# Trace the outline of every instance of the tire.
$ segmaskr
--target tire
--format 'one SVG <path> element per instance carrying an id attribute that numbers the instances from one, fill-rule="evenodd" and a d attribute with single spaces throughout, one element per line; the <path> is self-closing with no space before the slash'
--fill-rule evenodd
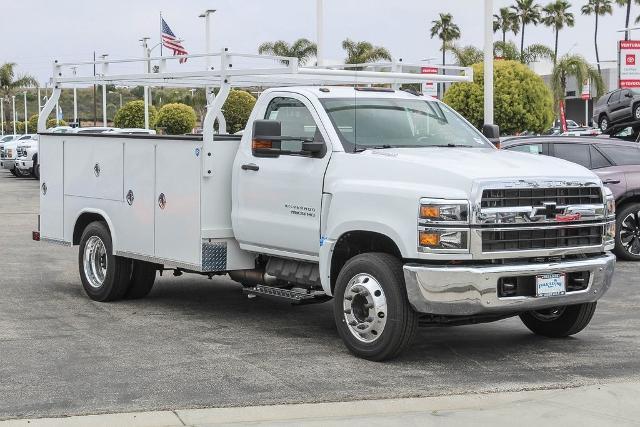
<path id="1" fill-rule="evenodd" d="M 30 175 L 29 172 L 23 172 L 21 169 L 15 168 L 16 174 L 15 172 L 16 177 L 18 177 L 22 178 L 27 177 Z"/>
<path id="2" fill-rule="evenodd" d="M 601 131 L 603 132 L 607 130 L 609 126 L 609 121 L 607 117 L 606 116 L 602 116 L 599 120 L 598 124 Z"/>
<path id="3" fill-rule="evenodd" d="M 139 299 L 147 296 L 152 289 L 155 281 L 157 270 L 157 266 L 156 264 L 143 261 L 133 260 L 131 279 L 128 289 L 125 294 L 124 299 Z"/>
<path id="4" fill-rule="evenodd" d="M 636 121 L 640 120 L 640 104 L 638 104 L 634 106 L 633 111 L 633 119 Z"/>
<path id="5" fill-rule="evenodd" d="M 115 301 L 123 298 L 129 287 L 131 276 L 132 264 L 131 260 L 113 255 L 112 240 L 107 226 L 102 222 L 92 222 L 85 229 L 81 237 L 79 255 L 79 270 L 84 290 L 92 300 L 102 302 Z"/>
<path id="6" fill-rule="evenodd" d="M 340 336 L 348 349 L 358 357 L 374 361 L 388 360 L 398 356 L 411 342 L 415 334 L 418 322 L 418 316 L 408 302 L 401 261 L 391 255 L 383 253 L 365 253 L 354 257 L 345 264 L 338 276 L 334 293 L 334 319 Z"/>
<path id="7" fill-rule="evenodd" d="M 16 168 L 12 168 L 14 169 L 10 169 L 11 174 L 15 177 L 18 177 L 17 170 Z"/>
<path id="8" fill-rule="evenodd" d="M 578 305 L 559 307 L 546 310 L 527 312 L 520 314 L 520 318 L 527 328 L 537 335 L 553 338 L 561 338 L 570 336 L 576 334 L 584 329 L 590 322 L 594 314 L 597 303 L 593 302 Z"/>
<path id="9" fill-rule="evenodd" d="M 40 165 L 38 164 L 36 164 L 33 169 L 33 177 L 38 180 L 40 179 Z"/>
<path id="10" fill-rule="evenodd" d="M 616 224 L 615 253 L 621 259 L 632 261 L 640 261 L 640 203 L 632 203 L 625 206 L 617 212 Z"/>

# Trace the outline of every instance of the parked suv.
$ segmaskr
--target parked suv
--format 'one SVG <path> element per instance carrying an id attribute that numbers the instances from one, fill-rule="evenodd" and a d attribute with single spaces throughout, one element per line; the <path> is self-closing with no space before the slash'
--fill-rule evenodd
<path id="1" fill-rule="evenodd" d="M 598 124 L 601 131 L 606 131 L 612 124 L 627 121 L 640 121 L 640 90 L 630 89 L 619 89 L 608 93 L 601 97 L 597 102 L 594 108 L 593 117 L 593 122 Z"/>
<path id="2" fill-rule="evenodd" d="M 508 150 L 519 151 L 535 154 L 542 154 L 561 158 L 584 166 L 594 171 L 615 196 L 617 208 L 616 239 L 615 253 L 622 259 L 640 261 L 640 144 L 600 138 L 578 137 L 528 137 L 507 139 L 501 142 L 501 148 Z"/>

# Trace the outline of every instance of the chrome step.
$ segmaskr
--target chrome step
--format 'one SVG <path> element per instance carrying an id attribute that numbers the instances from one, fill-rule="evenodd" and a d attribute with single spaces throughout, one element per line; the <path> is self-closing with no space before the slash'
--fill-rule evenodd
<path id="1" fill-rule="evenodd" d="M 294 304 L 299 304 L 318 303 L 327 301 L 331 298 L 322 292 L 307 292 L 273 287 L 262 285 L 258 285 L 244 289 L 242 290 L 250 297 L 259 295 L 282 300 L 287 300 Z"/>

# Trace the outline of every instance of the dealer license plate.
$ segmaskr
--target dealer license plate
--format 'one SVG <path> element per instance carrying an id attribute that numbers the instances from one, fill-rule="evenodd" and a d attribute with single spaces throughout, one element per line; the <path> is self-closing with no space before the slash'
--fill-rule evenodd
<path id="1" fill-rule="evenodd" d="M 548 297 L 565 295 L 566 291 L 566 275 L 561 273 L 538 275 L 536 278 L 536 297 Z"/>

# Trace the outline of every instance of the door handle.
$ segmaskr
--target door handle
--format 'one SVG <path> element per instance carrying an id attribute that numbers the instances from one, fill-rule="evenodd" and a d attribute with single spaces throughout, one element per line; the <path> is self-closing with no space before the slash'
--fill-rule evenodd
<path id="1" fill-rule="evenodd" d="M 607 180 L 603 181 L 603 184 L 619 184 L 620 182 L 620 180 L 616 180 L 610 179 L 612 180 Z"/>
<path id="2" fill-rule="evenodd" d="M 255 164 L 251 163 L 249 164 L 243 164 L 241 167 L 242 170 L 258 171 L 259 170 L 259 166 Z"/>

